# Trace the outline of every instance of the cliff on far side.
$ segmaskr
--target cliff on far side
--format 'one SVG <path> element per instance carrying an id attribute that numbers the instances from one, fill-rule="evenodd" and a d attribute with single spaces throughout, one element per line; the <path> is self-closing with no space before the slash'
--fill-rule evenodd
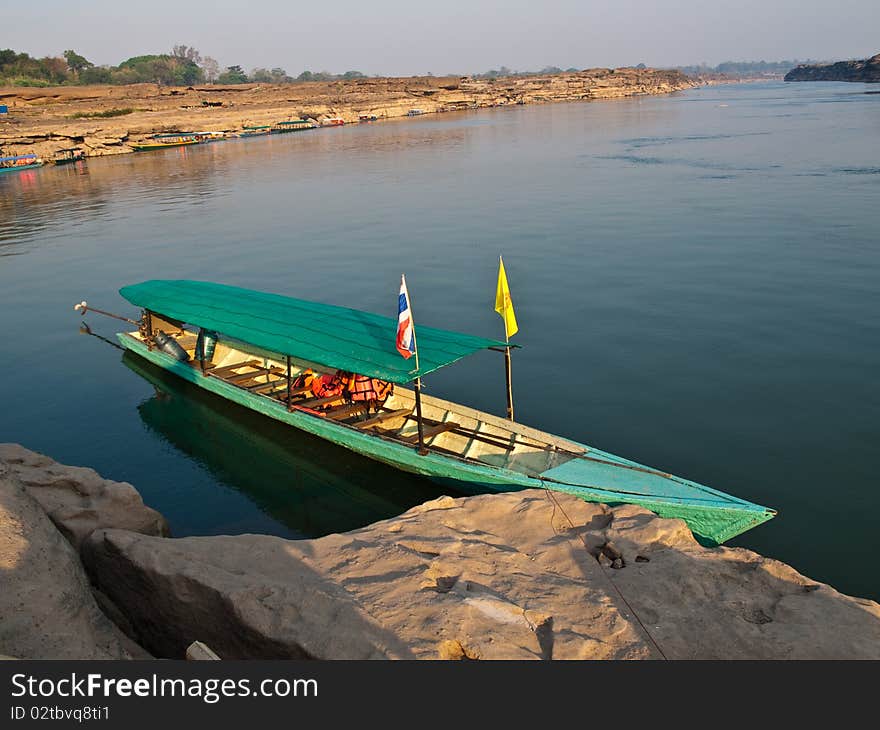
<path id="1" fill-rule="evenodd" d="M 806 64 L 797 66 L 785 75 L 784 80 L 788 82 L 805 81 L 834 81 L 880 83 L 880 53 L 868 59 L 838 62 L 831 64 Z"/>

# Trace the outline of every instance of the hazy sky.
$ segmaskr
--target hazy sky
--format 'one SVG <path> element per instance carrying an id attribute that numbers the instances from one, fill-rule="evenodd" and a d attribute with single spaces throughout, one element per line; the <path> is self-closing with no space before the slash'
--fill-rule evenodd
<path id="1" fill-rule="evenodd" d="M 130 56 L 169 51 L 173 44 L 190 44 L 225 66 L 237 63 L 246 69 L 281 66 L 294 76 L 305 69 L 340 72 L 355 69 L 370 74 L 405 75 L 479 72 L 505 65 L 516 70 L 533 70 L 549 65 L 578 68 L 645 64 L 667 66 L 731 60 L 830 59 L 864 57 L 880 52 L 880 0 L 737 0 L 717 3 L 700 0 L 451 0 L 429 4 L 411 0 L 334 0 L 320 3 L 291 0 L 150 0 L 136 4 L 122 0 L 0 0 L 0 48 L 9 47 L 38 56 L 56 55 L 71 47 L 97 64 L 116 64 Z"/>

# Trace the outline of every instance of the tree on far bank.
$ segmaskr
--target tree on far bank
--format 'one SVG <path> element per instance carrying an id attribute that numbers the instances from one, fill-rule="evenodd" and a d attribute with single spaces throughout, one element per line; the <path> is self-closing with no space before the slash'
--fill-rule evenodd
<path id="1" fill-rule="evenodd" d="M 184 45 L 175 45 L 172 49 L 172 56 L 182 60 L 191 62 L 196 65 L 200 64 L 202 60 L 199 52 L 195 48 Z"/>
<path id="2" fill-rule="evenodd" d="M 79 76 L 83 70 L 95 66 L 83 56 L 72 50 L 67 50 L 63 52 L 63 56 L 67 63 L 68 68 L 75 74 Z"/>
<path id="3" fill-rule="evenodd" d="M 188 86 L 201 81 L 204 77 L 203 71 L 194 61 L 176 56 L 161 54 L 133 57 L 121 63 L 112 73 L 113 83 L 125 84 L 130 83 L 151 82 L 163 85 L 175 85 Z"/>
<path id="4" fill-rule="evenodd" d="M 210 57 L 204 57 L 200 63 L 204 73 L 205 79 L 208 83 L 214 83 L 217 79 L 220 73 L 219 63 L 214 59 Z"/>
<path id="5" fill-rule="evenodd" d="M 218 79 L 218 83 L 223 84 L 237 84 L 248 83 L 249 80 L 247 74 L 245 73 L 240 65 L 228 66 L 225 72 L 221 73 Z"/>
<path id="6" fill-rule="evenodd" d="M 307 70 L 301 73 L 295 80 L 300 82 L 313 81 L 330 81 L 342 79 L 346 80 L 368 78 L 365 74 L 359 71 L 352 70 L 341 74 L 334 74 L 328 71 L 322 71 L 314 72 Z"/>
<path id="7" fill-rule="evenodd" d="M 111 68 L 104 66 L 90 66 L 79 72 L 79 83 L 84 85 L 107 84 L 113 84 L 113 79 Z"/>

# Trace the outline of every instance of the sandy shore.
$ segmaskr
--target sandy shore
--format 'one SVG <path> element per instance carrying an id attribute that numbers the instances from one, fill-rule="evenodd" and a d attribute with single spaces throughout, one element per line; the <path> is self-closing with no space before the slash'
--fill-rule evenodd
<path id="1" fill-rule="evenodd" d="M 273 85 L 206 86 L 173 88 L 153 85 L 28 88 L 0 88 L 0 104 L 8 106 L 10 114 L 0 117 L 0 150 L 9 155 L 33 152 L 50 159 L 61 148 L 80 147 L 90 156 L 133 152 L 131 145 L 156 133 L 178 131 L 240 131 L 244 126 L 269 124 L 294 118 L 310 118 L 319 123 L 330 117 L 341 117 L 347 123 L 357 123 L 360 115 L 375 116 L 378 120 L 405 116 L 413 109 L 426 114 L 505 105 L 581 101 L 667 93 L 698 86 L 700 82 L 676 71 L 625 68 L 617 69 L 594 69 L 556 75 L 495 79 L 475 79 L 467 77 L 370 78 L 354 80 Z M 126 113 L 105 118 L 96 115 L 122 111 Z"/>

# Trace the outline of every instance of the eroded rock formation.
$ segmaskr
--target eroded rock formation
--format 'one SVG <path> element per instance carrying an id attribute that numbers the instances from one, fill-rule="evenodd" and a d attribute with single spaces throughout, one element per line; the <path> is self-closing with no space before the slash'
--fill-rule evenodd
<path id="1" fill-rule="evenodd" d="M 357 122 L 360 114 L 385 119 L 406 116 L 411 109 L 432 113 L 492 106 L 600 99 L 671 92 L 692 87 L 700 83 L 677 71 L 624 68 L 597 69 L 547 76 L 488 79 L 464 77 L 376 78 L 276 85 L 249 85 L 170 88 L 149 84 L 97 87 L 0 88 L 0 103 L 10 107 L 10 115 L 0 119 L 0 148 L 7 154 L 35 153 L 50 157 L 61 148 L 79 147 L 91 156 L 132 152 L 130 145 L 156 133 L 179 131 L 239 131 L 246 125 L 263 125 L 300 117 L 321 121 L 329 117 L 341 117 L 347 122 Z M 100 114 L 120 114 L 104 118 Z"/>
<path id="2" fill-rule="evenodd" d="M 880 605 L 849 597 L 801 575 L 790 567 L 747 550 L 700 547 L 682 521 L 662 519 L 639 507 L 591 505 L 569 495 L 532 490 L 524 492 L 430 501 L 395 518 L 349 533 L 300 542 L 253 535 L 168 540 L 112 530 L 94 532 L 85 548 L 87 568 L 134 623 L 143 644 L 157 653 L 176 655 L 194 637 L 206 642 L 222 657 L 307 655 L 323 658 L 347 656 L 484 659 L 719 658 L 880 658 Z"/>
<path id="3" fill-rule="evenodd" d="M 90 468 L 62 465 L 43 455 L 24 448 L 17 444 L 0 444 L 0 467 L 4 478 L 11 478 L 23 486 L 77 551 L 86 537 L 99 527 L 114 527 L 148 535 L 169 536 L 169 530 L 165 518 L 155 510 L 146 506 L 137 490 L 131 484 L 104 479 Z"/>
<path id="4" fill-rule="evenodd" d="M 129 636 L 157 656 L 181 658 L 192 641 L 202 641 L 222 658 L 600 659 L 880 658 L 880 604 L 850 597 L 797 573 L 792 567 L 744 549 L 701 547 L 681 520 L 662 519 L 640 507 L 591 504 L 565 494 L 536 490 L 454 499 L 443 496 L 398 516 L 348 533 L 295 541 L 260 535 L 168 538 L 154 511 L 144 508 L 130 486 L 104 480 L 90 470 L 66 467 L 19 447 L 3 446 L 0 457 L 0 655 L 52 657 L 137 656 L 139 650 L 98 611 L 99 604 Z M 91 592 L 71 544 L 53 527 L 41 504 L 80 552 L 93 584 Z"/>
<path id="5" fill-rule="evenodd" d="M 148 654 L 126 637 L 99 609 L 75 550 L 62 536 L 24 486 L 7 473 L 0 475 L 0 655 L 36 659 L 113 659 L 150 658 Z"/>

